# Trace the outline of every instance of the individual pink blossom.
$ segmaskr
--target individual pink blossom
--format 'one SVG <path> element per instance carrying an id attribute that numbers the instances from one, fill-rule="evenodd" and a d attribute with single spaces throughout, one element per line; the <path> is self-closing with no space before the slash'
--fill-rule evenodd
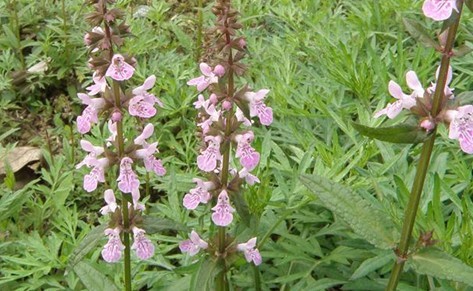
<path id="1" fill-rule="evenodd" d="M 184 253 L 188 253 L 191 257 L 197 254 L 200 250 L 201 249 L 207 249 L 208 247 L 208 243 L 201 239 L 197 233 L 193 230 L 192 231 L 190 235 L 190 239 L 182 241 L 179 245 L 180 250 Z"/>
<path id="2" fill-rule="evenodd" d="M 444 92 L 447 97 L 449 97 L 449 99 L 453 99 L 454 98 L 454 94 L 453 93 L 454 89 L 448 86 L 452 80 L 453 75 L 452 68 L 453 67 L 449 66 L 447 73 L 446 83 Z M 434 94 L 439 73 L 440 69 L 440 66 L 439 66 L 436 71 L 435 77 L 436 81 L 436 82 L 431 84 L 431 86 L 427 88 L 427 90 L 430 94 Z"/>
<path id="3" fill-rule="evenodd" d="M 398 100 L 394 102 L 389 104 L 383 109 L 375 113 L 374 117 L 377 118 L 383 115 L 387 115 L 388 118 L 392 119 L 396 117 L 403 109 L 409 109 L 416 105 L 416 97 L 420 98 L 423 97 L 423 89 L 418 80 L 417 75 L 413 71 L 409 71 L 406 75 L 406 80 L 408 85 L 413 91 L 411 95 L 404 94 L 400 86 L 395 82 L 391 80 L 388 86 L 389 93 Z"/>
<path id="4" fill-rule="evenodd" d="M 135 69 L 130 64 L 126 63 L 124 57 L 120 54 L 116 54 L 112 57 L 112 61 L 105 74 L 105 76 L 111 77 L 113 79 L 117 81 L 122 81 L 130 79 L 133 75 Z"/>
<path id="5" fill-rule="evenodd" d="M 145 237 L 145 231 L 142 229 L 133 226 L 132 231 L 134 235 L 134 241 L 131 247 L 132 250 L 135 250 L 136 256 L 142 260 L 144 260 L 148 259 L 153 256 L 155 249 L 154 245 L 152 243 L 149 239 Z"/>
<path id="6" fill-rule="evenodd" d="M 217 161 L 221 160 L 222 158 L 220 151 L 221 136 L 205 136 L 205 140 L 208 144 L 207 148 L 197 157 L 197 165 L 202 171 L 209 172 L 213 171 L 217 166 Z"/>
<path id="7" fill-rule="evenodd" d="M 90 159 L 89 162 L 92 169 L 90 173 L 84 176 L 83 183 L 83 187 L 87 192 L 91 192 L 95 190 L 98 186 L 98 182 L 105 182 L 105 178 L 104 174 L 105 172 L 105 168 L 108 164 L 108 159 L 106 158 L 102 158 L 100 159 Z"/>
<path id="8" fill-rule="evenodd" d="M 118 207 L 114 193 L 112 189 L 106 189 L 104 193 L 104 200 L 108 204 L 100 209 L 100 213 L 103 215 L 105 215 L 109 213 L 114 213 L 115 211 Z"/>
<path id="9" fill-rule="evenodd" d="M 272 108 L 266 106 L 263 102 L 264 99 L 269 92 L 270 91 L 266 89 L 262 89 L 257 92 L 249 92 L 245 93 L 245 98 L 249 101 L 250 113 L 250 117 L 258 116 L 260 123 L 267 126 L 271 124 L 273 120 L 273 115 Z"/>
<path id="10" fill-rule="evenodd" d="M 159 176 L 163 176 L 166 174 L 166 170 L 163 165 L 161 159 L 157 159 L 155 156 L 151 155 L 144 159 L 145 170 L 154 172 L 154 173 Z"/>
<path id="11" fill-rule="evenodd" d="M 93 74 L 93 78 L 94 84 L 85 88 L 90 92 L 87 94 L 92 96 L 102 92 L 102 93 L 105 92 L 105 89 L 107 86 L 106 78 L 103 76 L 98 75 L 97 72 L 94 72 Z"/>
<path id="12" fill-rule="evenodd" d="M 106 140 L 107 142 L 107 146 L 110 146 L 110 143 L 115 141 L 116 138 L 118 133 L 117 130 L 117 123 L 112 121 L 113 120 L 109 120 L 108 123 L 108 129 L 111 134 Z"/>
<path id="13" fill-rule="evenodd" d="M 249 185 L 253 185 L 256 183 L 260 183 L 260 181 L 258 177 L 254 175 L 250 174 L 248 169 L 244 167 L 245 168 L 241 168 L 243 169 L 238 172 L 240 178 L 244 178 L 247 184 L 248 183 Z"/>
<path id="14" fill-rule="evenodd" d="M 473 105 L 466 105 L 457 108 L 457 110 L 451 110 L 447 111 L 447 115 L 451 121 L 449 128 L 449 138 L 454 139 L 458 139 L 461 148 L 464 152 L 469 154 L 473 154 Z"/>
<path id="15" fill-rule="evenodd" d="M 211 199 L 211 195 L 208 190 L 213 190 L 215 187 L 214 183 L 209 181 L 205 182 L 197 177 L 192 180 L 197 184 L 195 188 L 191 189 L 183 198 L 183 204 L 187 209 L 192 210 L 196 208 L 201 203 L 206 204 Z"/>
<path id="16" fill-rule="evenodd" d="M 146 144 L 146 142 L 145 140 L 149 138 L 153 134 L 154 130 L 154 127 L 152 123 L 148 123 L 144 128 L 142 132 L 139 136 L 134 139 L 134 143 L 137 145 L 142 145 Z"/>
<path id="17" fill-rule="evenodd" d="M 260 254 L 258 249 L 256 248 L 256 244 L 257 238 L 255 237 L 250 239 L 247 243 L 242 243 L 237 245 L 238 250 L 243 252 L 247 261 L 248 262 L 252 262 L 257 266 L 261 264 L 262 262 L 262 258 Z"/>
<path id="18" fill-rule="evenodd" d="M 221 71 L 220 66 L 216 73 L 214 68 L 214 71 L 209 65 L 205 63 L 201 63 L 200 65 L 200 69 L 203 75 L 193 79 L 187 82 L 187 85 L 194 86 L 196 86 L 198 91 L 200 92 L 206 89 L 210 84 L 217 83 L 218 81 L 218 77 L 217 73 L 221 73 Z"/>
<path id="19" fill-rule="evenodd" d="M 132 167 L 133 161 L 132 159 L 128 157 L 123 157 L 120 163 L 120 171 L 118 179 L 117 178 L 118 184 L 118 188 L 124 193 L 130 193 L 134 190 L 138 189 L 140 184 L 136 174 L 133 171 Z"/>
<path id="20" fill-rule="evenodd" d="M 140 193 L 139 189 L 134 189 L 131 193 L 133 203 L 133 207 L 135 210 L 144 211 L 145 209 L 145 205 L 139 202 L 140 197 Z"/>
<path id="21" fill-rule="evenodd" d="M 92 124 L 98 123 L 98 113 L 105 105 L 105 99 L 101 98 L 91 98 L 87 94 L 79 93 L 78 96 L 82 101 L 83 104 L 87 105 L 87 106 L 82 113 L 82 115 L 78 116 L 77 121 L 77 125 L 78 131 L 82 134 L 89 132 Z"/>
<path id="22" fill-rule="evenodd" d="M 453 10 L 458 12 L 458 8 L 456 6 L 456 0 L 426 0 L 423 5 L 422 9 L 425 16 L 431 18 L 436 21 L 440 21 L 448 19 L 451 15 Z"/>
<path id="23" fill-rule="evenodd" d="M 252 131 L 248 131 L 247 133 L 241 134 L 235 136 L 235 141 L 237 142 L 236 155 L 237 158 L 240 158 L 240 162 L 242 166 L 246 168 L 248 171 L 252 171 L 258 164 L 260 159 L 260 154 L 253 149 L 250 145 L 254 138 L 254 135 Z"/>
<path id="24" fill-rule="evenodd" d="M 125 247 L 122 243 L 120 237 L 120 228 L 115 228 L 113 229 L 107 228 L 104 233 L 108 236 L 109 239 L 107 243 L 103 248 L 102 252 L 101 253 L 104 260 L 110 263 L 116 262 L 120 260 L 122 253 L 122 252 L 125 248 Z"/>
<path id="25" fill-rule="evenodd" d="M 245 117 L 245 116 L 242 110 L 238 107 L 237 107 L 235 112 L 235 116 L 239 122 L 241 122 L 243 125 L 248 127 L 252 125 L 252 121 Z"/>
<path id="26" fill-rule="evenodd" d="M 156 102 L 160 107 L 163 107 L 163 103 L 154 95 L 148 92 L 154 85 L 157 78 L 153 75 L 152 75 L 146 79 L 142 85 L 136 88 L 132 92 L 134 95 L 134 97 L 130 99 L 128 108 L 130 115 L 139 117 L 144 118 L 148 118 L 152 117 L 156 114 L 157 110 L 154 106 Z"/>
<path id="27" fill-rule="evenodd" d="M 214 211 L 212 215 L 212 220 L 216 225 L 221 226 L 226 226 L 230 224 L 232 222 L 233 218 L 233 214 L 232 214 L 235 210 L 235 209 L 231 207 L 229 200 L 228 194 L 227 194 L 226 190 L 222 190 L 218 197 L 217 204 L 211 209 Z"/>
<path id="28" fill-rule="evenodd" d="M 92 164 L 97 158 L 100 155 L 104 152 L 104 148 L 99 146 L 95 146 L 91 143 L 89 141 L 85 140 L 82 139 L 80 142 L 81 148 L 88 153 L 84 159 L 80 163 L 76 165 L 76 169 L 80 168 L 83 166 L 92 167 Z"/>

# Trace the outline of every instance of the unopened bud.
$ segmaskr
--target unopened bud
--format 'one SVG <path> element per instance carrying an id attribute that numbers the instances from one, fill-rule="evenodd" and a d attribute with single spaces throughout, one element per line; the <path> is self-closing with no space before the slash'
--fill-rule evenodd
<path id="1" fill-rule="evenodd" d="M 122 120 L 122 116 L 121 112 L 117 109 L 116 108 L 112 114 L 111 118 L 112 122 L 118 122 Z"/>
<path id="2" fill-rule="evenodd" d="M 231 109 L 232 107 L 232 103 L 230 101 L 226 100 L 225 100 L 222 105 L 222 108 L 227 111 Z"/>
<path id="3" fill-rule="evenodd" d="M 225 73 L 225 68 L 221 65 L 216 65 L 213 71 L 215 75 L 219 76 L 217 77 L 222 77 Z"/>

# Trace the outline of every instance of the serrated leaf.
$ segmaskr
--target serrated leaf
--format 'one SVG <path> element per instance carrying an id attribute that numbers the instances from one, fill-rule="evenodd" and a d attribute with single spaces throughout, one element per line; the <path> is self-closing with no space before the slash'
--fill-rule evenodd
<path id="1" fill-rule="evenodd" d="M 191 280 L 190 291 L 201 291 L 212 290 L 209 287 L 210 280 L 215 277 L 220 268 L 218 266 L 218 262 L 208 258 L 204 257 L 201 262 L 198 270 L 193 275 Z"/>
<path id="2" fill-rule="evenodd" d="M 350 278 L 350 280 L 355 280 L 365 276 L 386 265 L 395 261 L 395 256 L 393 252 L 391 251 L 387 251 L 374 257 L 370 258 L 366 260 L 358 267 Z"/>
<path id="3" fill-rule="evenodd" d="M 84 262 L 79 262 L 72 268 L 86 288 L 88 290 L 118 291 L 119 290 L 111 280 L 110 280 L 98 270 L 88 263 Z"/>
<path id="4" fill-rule="evenodd" d="M 424 129 L 417 125 L 403 124 L 398 125 L 389 127 L 382 127 L 374 128 L 366 126 L 353 122 L 352 124 L 355 129 L 361 134 L 365 136 L 387 142 L 405 144 L 415 144 L 423 142 L 428 138 L 430 134 L 425 131 Z"/>
<path id="5" fill-rule="evenodd" d="M 318 197 L 324 204 L 329 209 L 342 218 L 345 222 L 349 224 L 356 233 L 375 246 L 382 249 L 392 249 L 396 244 L 399 238 L 399 231 L 385 213 L 374 207 L 366 200 L 346 187 L 320 176 L 314 175 L 301 175 L 300 179 L 304 185 Z"/>
<path id="6" fill-rule="evenodd" d="M 438 43 L 432 39 L 431 35 L 429 33 L 419 22 L 412 19 L 404 18 L 402 19 L 406 29 L 411 36 L 428 47 L 431 47 L 437 49 L 435 50 L 440 50 L 440 47 Z"/>
<path id="7" fill-rule="evenodd" d="M 145 233 L 152 234 L 157 233 L 165 230 L 186 231 L 187 231 L 187 227 L 181 224 L 176 222 L 169 219 L 154 217 L 148 215 L 143 217 L 143 223 L 142 228 L 147 232 Z"/>
<path id="8" fill-rule="evenodd" d="M 434 248 L 426 248 L 417 253 L 413 254 L 409 259 L 409 262 L 418 273 L 423 274 L 441 279 L 451 280 L 457 282 L 461 282 L 473 287 L 473 268 L 467 265 L 460 260 L 446 253 Z"/>
<path id="9" fill-rule="evenodd" d="M 88 233 L 74 250 L 72 254 L 69 256 L 68 265 L 69 268 L 74 268 L 76 264 L 77 264 L 93 249 L 97 246 L 99 241 L 105 237 L 104 231 L 108 225 L 101 225 L 94 228 Z"/>
<path id="10" fill-rule="evenodd" d="M 250 214 L 248 205 L 242 193 L 240 192 L 233 193 L 232 200 L 235 206 L 236 210 L 241 218 L 244 224 L 248 227 L 250 227 L 251 218 L 251 214 Z"/>

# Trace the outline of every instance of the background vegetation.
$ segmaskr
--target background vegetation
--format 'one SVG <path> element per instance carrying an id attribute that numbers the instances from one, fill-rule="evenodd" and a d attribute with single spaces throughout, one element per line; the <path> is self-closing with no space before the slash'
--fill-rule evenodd
<path id="1" fill-rule="evenodd" d="M 254 1 L 236 0 L 235 5 L 241 12 L 250 55 L 248 81 L 253 88 L 270 88 L 268 100 L 274 111 L 275 121 L 271 128 L 258 128 L 256 146 L 262 154 L 258 175 L 262 182 L 245 193 L 251 212 L 261 219 L 252 222 L 249 232 L 257 233 L 264 262 L 259 268 L 264 290 L 382 290 L 394 260 L 393 251 L 379 249 L 341 214 L 351 206 L 335 203 L 330 207 L 301 184 L 300 174 L 316 174 L 349 187 L 399 227 L 415 170 L 419 147 L 387 144 L 362 137 L 350 126 L 353 120 L 372 127 L 381 124 L 383 119 L 374 119 L 371 115 L 392 100 L 387 92 L 388 80 L 394 79 L 405 88 L 404 76 L 407 70 L 414 69 L 424 85 L 432 81 L 439 57 L 431 48 L 427 48 L 408 35 L 402 17 L 417 18 L 432 32 L 435 24 L 421 17 L 421 1 L 401 0 L 369 1 L 347 0 Z M 75 119 L 82 109 L 76 94 L 83 91 L 90 79 L 83 36 L 89 28 L 84 20 L 85 8 L 79 0 L 8 0 L 0 3 L 0 20 L 3 29 L 0 38 L 0 154 L 25 146 L 41 147 L 44 159 L 38 168 L 15 173 L 7 167 L 0 190 L 0 290 L 104 290 L 113 282 L 120 286 L 122 264 L 110 265 L 101 260 L 100 253 L 105 237 L 95 245 L 86 242 L 102 236 L 98 211 L 104 205 L 100 190 L 88 195 L 82 188 L 82 172 L 74 167 L 83 157 L 78 144 L 80 137 L 75 128 Z M 137 81 L 151 74 L 158 76 L 154 92 L 166 105 L 153 120 L 168 173 L 164 178 L 149 177 L 148 216 L 164 219 L 151 237 L 157 244 L 157 254 L 145 263 L 133 262 L 135 290 L 187 290 L 197 267 L 190 258 L 180 253 L 178 244 L 198 220 L 190 218 L 181 204 L 182 197 L 193 185 L 191 179 L 198 173 L 195 161 L 198 147 L 194 122 L 196 113 L 192 106 L 196 93 L 185 84 L 199 70 L 196 56 L 197 16 L 194 1 L 136 1 L 122 0 L 117 3 L 127 11 L 134 38 L 127 42 L 125 50 L 138 58 Z M 472 157 L 462 154 L 456 142 L 448 139 L 445 128 L 441 128 L 422 200 L 415 235 L 434 230 L 435 247 L 445 251 L 473 267 L 473 211 L 471 174 Z M 410 263 L 398 290 L 471 290 L 471 279 L 461 281 L 453 274 L 431 277 L 425 267 Z M 470 91 L 473 57 L 453 59 L 455 95 Z M 240 266 L 231 271 L 235 290 L 252 290 L 253 272 L 242 259 Z M 458 41 L 470 44 L 473 35 L 466 29 L 472 25 L 471 13 L 464 13 Z M 203 15 L 204 27 L 212 24 L 211 1 L 204 1 Z M 44 72 L 27 72 L 30 67 L 42 62 L 48 66 Z M 445 266 L 428 265 L 443 273 Z"/>

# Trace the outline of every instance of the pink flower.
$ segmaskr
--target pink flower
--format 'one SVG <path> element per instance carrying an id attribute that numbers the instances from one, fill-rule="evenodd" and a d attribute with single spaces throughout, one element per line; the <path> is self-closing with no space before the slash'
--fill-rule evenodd
<path id="1" fill-rule="evenodd" d="M 262 258 L 257 248 L 255 248 L 257 239 L 256 237 L 250 239 L 247 243 L 242 243 L 237 245 L 237 249 L 243 252 L 247 261 L 248 262 L 252 262 L 257 266 L 261 264 L 262 262 Z"/>
<path id="2" fill-rule="evenodd" d="M 248 92 L 244 95 L 249 102 L 250 110 L 250 117 L 258 116 L 260 123 L 267 126 L 271 124 L 273 120 L 273 115 L 272 108 L 266 106 L 263 102 L 264 98 L 270 91 L 266 89 L 262 89 L 257 92 Z"/>
<path id="3" fill-rule="evenodd" d="M 206 204 L 211 199 L 211 195 L 208 191 L 215 188 L 214 182 L 205 182 L 198 178 L 193 178 L 193 182 L 197 183 L 197 186 L 189 191 L 183 198 L 183 204 L 187 209 L 192 210 L 196 208 L 201 203 Z"/>
<path id="4" fill-rule="evenodd" d="M 218 75 L 223 75 L 222 73 L 222 68 L 224 74 L 224 70 L 222 66 L 217 65 L 214 70 L 208 65 L 205 63 L 201 63 L 200 65 L 200 69 L 203 75 L 193 79 L 192 79 L 186 83 L 191 86 L 196 86 L 198 91 L 200 92 L 206 89 L 210 84 L 217 83 L 218 81 Z"/>
<path id="5" fill-rule="evenodd" d="M 260 181 L 258 177 L 249 173 L 248 169 L 244 168 L 241 169 L 239 173 L 238 173 L 240 178 L 244 178 L 247 184 L 248 183 L 249 185 L 253 185 L 256 183 L 260 183 Z"/>
<path id="6" fill-rule="evenodd" d="M 87 94 L 79 93 L 78 96 L 82 101 L 83 104 L 87 105 L 87 106 L 82 113 L 82 115 L 77 117 L 77 125 L 78 131 L 82 134 L 89 132 L 91 128 L 91 125 L 98 122 L 98 113 L 105 105 L 105 99 L 101 98 L 91 98 Z"/>
<path id="7" fill-rule="evenodd" d="M 197 157 L 197 165 L 202 171 L 209 172 L 213 171 L 217 166 L 217 161 L 222 159 L 222 154 L 221 156 L 220 150 L 221 136 L 205 136 L 205 140 L 208 144 L 207 148 Z"/>
<path id="8" fill-rule="evenodd" d="M 147 171 L 153 171 L 156 175 L 160 176 L 164 176 L 166 173 L 166 169 L 164 168 L 161 160 L 152 155 L 151 155 L 144 159 L 144 164 Z"/>
<path id="9" fill-rule="evenodd" d="M 145 140 L 149 138 L 153 134 L 154 130 L 154 128 L 153 124 L 149 123 L 144 127 L 144 128 L 142 132 L 138 137 L 134 139 L 134 143 L 137 145 L 145 145 L 146 143 L 146 141 Z"/>
<path id="10" fill-rule="evenodd" d="M 383 109 L 375 113 L 374 117 L 377 118 L 383 115 L 387 115 L 388 118 L 392 119 L 396 117 L 403 109 L 409 109 L 416 105 L 416 98 L 423 98 L 424 90 L 418 79 L 418 78 L 414 71 L 409 71 L 406 75 L 406 81 L 409 88 L 414 91 L 409 95 L 403 93 L 401 87 L 395 82 L 391 80 L 388 86 L 389 93 L 398 100 L 394 102 L 389 104 Z"/>
<path id="11" fill-rule="evenodd" d="M 145 205 L 141 203 L 139 203 L 140 195 L 139 189 L 134 189 L 131 193 L 133 203 L 133 207 L 135 210 L 144 211 L 145 209 Z"/>
<path id="12" fill-rule="evenodd" d="M 132 92 L 135 96 L 129 100 L 129 112 L 132 116 L 136 116 L 144 118 L 149 118 L 154 116 L 157 111 L 153 104 L 158 103 L 159 107 L 163 107 L 162 102 L 154 95 L 146 91 L 150 89 L 155 85 L 156 78 L 153 74 L 144 81 L 142 86 L 135 88 Z"/>
<path id="13" fill-rule="evenodd" d="M 233 220 L 233 216 L 232 212 L 236 211 L 234 210 L 236 209 L 232 208 L 229 202 L 229 198 L 227 193 L 226 190 L 222 190 L 218 197 L 217 203 L 218 204 L 211 209 L 215 212 L 212 215 L 212 219 L 215 224 L 219 226 L 225 226 L 229 225 L 232 221 Z"/>
<path id="14" fill-rule="evenodd" d="M 92 169 L 90 173 L 84 176 L 83 185 L 84 190 L 88 191 L 86 192 L 91 192 L 95 190 L 98 186 L 98 182 L 105 182 L 105 178 L 104 174 L 105 168 L 108 164 L 108 160 L 107 158 L 103 158 L 101 159 L 93 159 L 89 160 L 90 166 L 91 164 Z"/>
<path id="15" fill-rule="evenodd" d="M 440 21 L 448 19 L 451 15 L 453 10 L 458 11 L 456 4 L 456 0 L 426 0 L 423 5 L 422 9 L 425 16 L 431 18 L 436 21 Z"/>
<path id="16" fill-rule="evenodd" d="M 120 230 L 119 228 L 111 229 L 109 228 L 104 231 L 105 235 L 108 235 L 109 239 L 107 243 L 103 248 L 102 252 L 101 253 L 104 260 L 110 263 L 116 262 L 120 260 L 123 251 L 125 247 L 122 243 L 120 237 Z"/>
<path id="17" fill-rule="evenodd" d="M 132 230 L 134 235 L 134 241 L 131 247 L 132 250 L 135 250 L 136 256 L 142 260 L 144 260 L 148 259 L 153 256 L 155 248 L 151 241 L 147 238 L 144 236 L 145 232 L 144 230 L 133 226 Z"/>
<path id="18" fill-rule="evenodd" d="M 200 250 L 201 249 L 207 249 L 208 247 L 208 243 L 201 239 L 197 233 L 193 230 L 192 231 L 190 235 L 190 239 L 181 242 L 179 245 L 180 250 L 184 253 L 188 253 L 191 257 L 197 254 Z"/>
<path id="19" fill-rule="evenodd" d="M 93 96 L 101 92 L 105 92 L 105 89 L 107 86 L 106 78 L 103 76 L 98 76 L 96 71 L 95 73 L 94 71 L 93 78 L 94 84 L 86 88 L 89 92 L 88 94 Z"/>
<path id="20" fill-rule="evenodd" d="M 100 213 L 103 215 L 105 215 L 109 213 L 114 213 L 115 211 L 118 207 L 114 193 L 112 189 L 106 189 L 104 193 L 104 200 L 108 204 L 100 209 Z"/>
<path id="21" fill-rule="evenodd" d="M 120 171 L 118 179 L 117 178 L 118 184 L 118 188 L 124 193 L 130 193 L 134 190 L 138 189 L 140 184 L 136 174 L 134 173 L 131 165 L 133 164 L 133 160 L 132 159 L 128 157 L 123 157 L 120 163 Z"/>
<path id="22" fill-rule="evenodd" d="M 260 159 L 260 154 L 253 149 L 250 145 L 254 138 L 254 135 L 252 131 L 249 131 L 241 135 L 240 134 L 235 136 L 235 139 L 237 143 L 236 156 L 238 158 L 240 158 L 240 164 L 244 167 L 249 171 L 253 170 L 258 164 Z"/>
<path id="23" fill-rule="evenodd" d="M 449 99 L 453 99 L 454 98 L 453 91 L 454 89 L 448 86 L 452 80 L 453 75 L 452 68 L 450 65 L 447 72 L 446 84 L 444 93 Z M 436 83 L 432 83 L 430 87 L 427 88 L 427 90 L 430 94 L 434 94 L 436 86 Z M 439 66 L 436 71 L 435 79 L 438 80 L 439 70 L 440 72 L 440 66 Z"/>
<path id="24" fill-rule="evenodd" d="M 115 54 L 112 59 L 111 63 L 107 70 L 104 76 L 108 76 L 117 81 L 122 81 L 130 79 L 133 75 L 135 69 L 130 64 L 126 63 L 124 58 L 123 56 L 119 54 Z"/>
<path id="25" fill-rule="evenodd" d="M 454 139 L 458 139 L 461 148 L 464 152 L 469 154 L 473 154 L 473 105 L 466 105 L 457 108 L 457 110 L 451 110 L 447 111 L 447 115 L 451 118 L 449 129 L 449 138 Z"/>
<path id="26" fill-rule="evenodd" d="M 80 143 L 81 147 L 84 151 L 88 152 L 88 154 L 80 163 L 76 165 L 76 169 L 80 168 L 83 166 L 92 167 L 92 165 L 99 155 L 100 155 L 104 152 L 104 148 L 103 147 L 95 146 L 93 144 L 86 140 L 81 140 Z"/>

